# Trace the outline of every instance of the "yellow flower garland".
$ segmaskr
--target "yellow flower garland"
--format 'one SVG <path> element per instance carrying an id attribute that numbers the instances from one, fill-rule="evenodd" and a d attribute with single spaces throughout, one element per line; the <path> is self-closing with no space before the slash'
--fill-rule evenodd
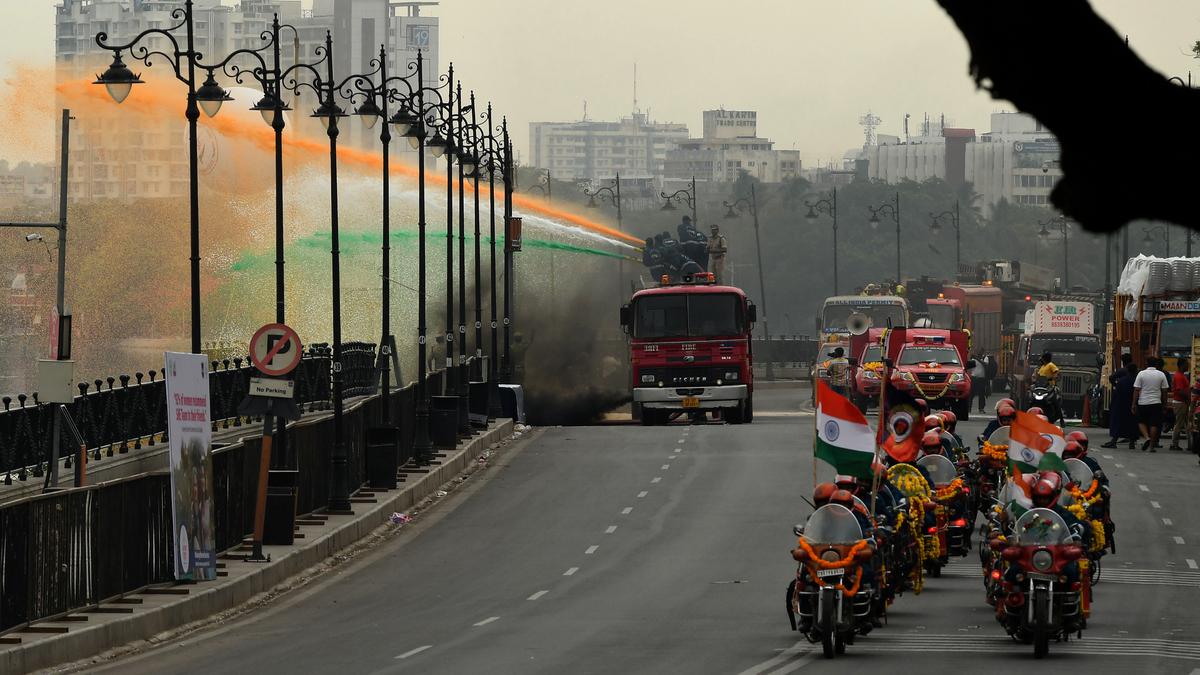
<path id="1" fill-rule="evenodd" d="M 1104 524 L 1098 520 L 1093 520 L 1087 517 L 1084 503 L 1077 502 L 1068 506 L 1067 509 L 1077 518 L 1088 525 L 1091 529 L 1093 535 L 1089 552 L 1095 552 L 1103 549 L 1105 545 L 1105 533 Z"/>
<path id="2" fill-rule="evenodd" d="M 955 478 L 950 484 L 942 488 L 938 488 L 934 493 L 934 499 L 939 502 L 946 501 L 963 494 L 963 481 L 959 478 Z"/>
<path id="3" fill-rule="evenodd" d="M 871 361 L 873 362 L 868 362 L 862 365 L 862 368 L 879 373 L 883 373 L 884 365 L 881 361 Z"/>
<path id="4" fill-rule="evenodd" d="M 1008 459 L 1008 445 L 1000 444 L 994 445 L 985 440 L 983 446 L 979 452 L 980 456 L 995 465 L 1002 465 L 1007 463 Z"/>

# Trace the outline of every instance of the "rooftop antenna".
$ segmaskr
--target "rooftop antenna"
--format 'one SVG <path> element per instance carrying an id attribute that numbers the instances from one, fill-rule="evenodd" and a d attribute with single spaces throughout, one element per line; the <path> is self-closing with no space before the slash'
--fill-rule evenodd
<path id="1" fill-rule="evenodd" d="M 587 108 L 587 99 L 583 100 L 583 114 L 582 121 L 587 121 L 588 119 Z"/>
<path id="2" fill-rule="evenodd" d="M 869 111 L 866 114 L 859 117 L 858 123 L 864 127 L 864 147 L 876 144 L 876 135 L 875 130 L 883 120 Z"/>
<path id="3" fill-rule="evenodd" d="M 944 136 L 945 128 L 945 116 L 942 112 L 940 121 L 941 129 L 942 136 Z"/>
<path id="4" fill-rule="evenodd" d="M 905 113 L 904 120 L 904 125 L 905 143 L 907 144 L 909 141 L 909 122 L 910 115 L 907 113 Z"/>
<path id="5" fill-rule="evenodd" d="M 637 64 L 638 63 L 634 62 L 633 67 L 633 112 L 635 113 L 639 112 L 637 98 Z"/>

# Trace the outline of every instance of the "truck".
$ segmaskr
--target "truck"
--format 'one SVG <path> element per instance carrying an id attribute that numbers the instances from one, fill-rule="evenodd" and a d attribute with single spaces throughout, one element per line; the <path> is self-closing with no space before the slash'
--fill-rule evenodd
<path id="1" fill-rule="evenodd" d="M 1024 323 L 1025 331 L 1016 342 L 1012 369 L 1008 376 L 1011 396 L 1023 409 L 1029 405 L 1029 389 L 1032 384 L 1043 353 L 1052 352 L 1054 362 L 1060 369 L 1058 381 L 1064 418 L 1077 419 L 1082 416 L 1085 399 L 1100 382 L 1101 368 L 1105 360 L 1100 340 L 1095 331 L 1095 307 L 1091 302 L 1059 300 L 1035 301 L 1033 308 L 1028 311 Z"/>
<path id="2" fill-rule="evenodd" d="M 971 393 L 971 381 L 967 374 L 968 358 L 967 335 L 965 331 L 921 328 L 891 331 L 888 337 L 888 351 L 893 357 L 894 366 L 890 374 L 889 387 L 914 397 L 925 399 L 931 408 L 951 409 L 960 420 L 969 420 Z"/>
<path id="3" fill-rule="evenodd" d="M 713 273 L 684 274 L 678 281 L 665 280 L 661 287 L 638 290 L 621 310 L 621 324 L 628 337 L 629 346 L 633 416 L 647 426 L 663 424 L 682 414 L 713 414 L 731 424 L 750 423 L 753 419 L 753 360 L 751 332 L 756 319 L 756 307 L 739 287 L 716 284 Z"/>
<path id="4" fill-rule="evenodd" d="M 1145 367 L 1148 357 L 1163 358 L 1165 372 L 1175 372 L 1178 359 L 1190 355 L 1192 337 L 1200 334 L 1200 287 L 1186 271 L 1200 265 L 1200 259 L 1164 259 L 1145 256 L 1139 256 L 1128 261 L 1122 274 L 1115 299 L 1112 332 L 1111 356 L 1114 364 L 1120 363 L 1121 354 L 1129 354 L 1139 368 Z M 1176 267 L 1181 263 L 1187 264 L 1182 275 Z"/>
<path id="5" fill-rule="evenodd" d="M 910 319 L 909 305 L 905 298 L 893 295 L 848 295 L 827 297 L 824 301 L 821 314 L 817 319 L 817 331 L 820 337 L 817 356 L 812 369 L 813 393 L 815 404 L 816 379 L 828 379 L 829 353 L 840 346 L 848 356 L 853 356 L 850 347 L 850 335 L 863 333 L 872 328 L 882 328 L 908 326 Z"/>

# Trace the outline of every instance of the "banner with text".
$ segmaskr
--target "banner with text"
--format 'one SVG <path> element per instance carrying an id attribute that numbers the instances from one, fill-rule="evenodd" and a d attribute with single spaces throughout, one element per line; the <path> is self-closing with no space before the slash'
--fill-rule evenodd
<path id="1" fill-rule="evenodd" d="M 175 579 L 211 580 L 216 578 L 216 562 L 212 473 L 211 462 L 211 434 L 207 356 L 200 354 L 165 352 L 165 362 L 173 526 L 175 553 Z"/>

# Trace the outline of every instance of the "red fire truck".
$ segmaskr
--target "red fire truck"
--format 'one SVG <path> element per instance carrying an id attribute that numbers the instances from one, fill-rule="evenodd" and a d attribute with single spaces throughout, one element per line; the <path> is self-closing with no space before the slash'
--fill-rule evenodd
<path id="1" fill-rule="evenodd" d="M 897 329 L 890 334 L 888 342 L 889 354 L 893 356 L 895 367 L 891 374 L 890 386 L 895 389 L 926 400 L 931 408 L 947 408 L 952 410 L 960 420 L 969 420 L 971 383 L 965 369 L 973 362 L 968 361 L 967 334 L 960 330 L 920 329 Z"/>
<path id="2" fill-rule="evenodd" d="M 753 388 L 751 331 L 756 318 L 756 308 L 739 288 L 715 284 L 712 273 L 685 275 L 677 283 L 665 280 L 661 287 L 636 291 L 630 303 L 621 308 L 621 323 L 630 338 L 631 384 L 634 416 L 645 425 L 663 424 L 684 413 L 715 413 L 731 424 L 751 423 L 753 415 Z"/>

